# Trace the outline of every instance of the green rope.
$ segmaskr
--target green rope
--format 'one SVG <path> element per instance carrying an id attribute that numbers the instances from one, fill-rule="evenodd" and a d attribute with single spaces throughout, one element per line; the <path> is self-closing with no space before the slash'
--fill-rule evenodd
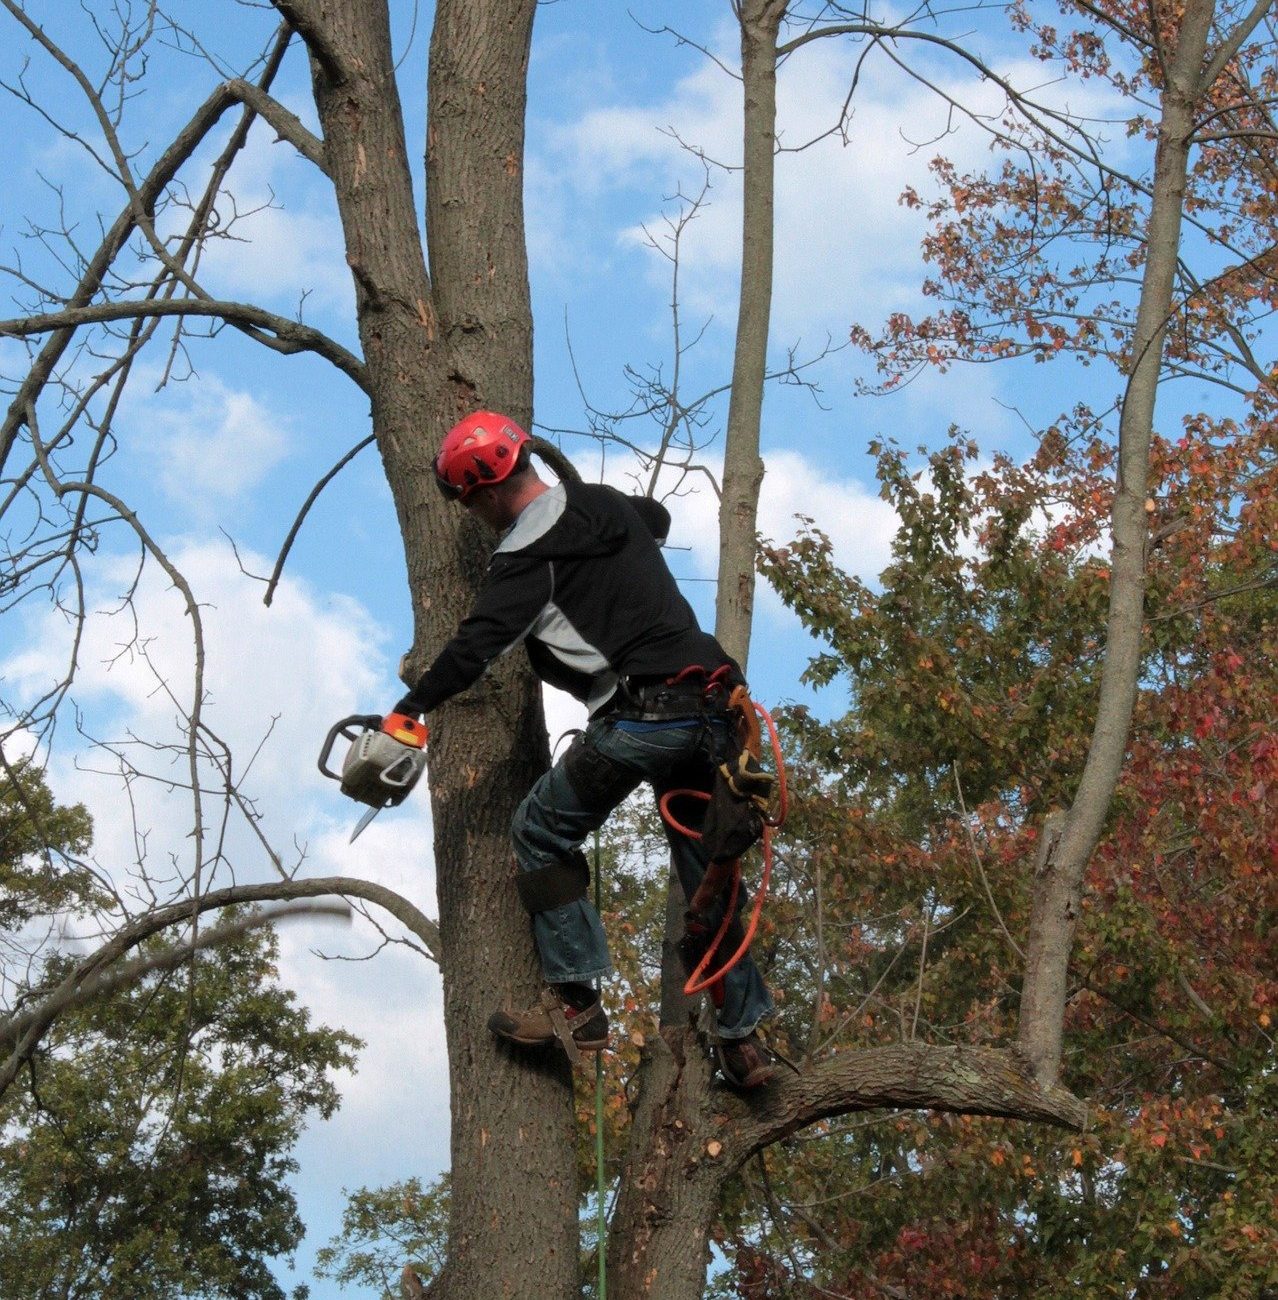
<path id="1" fill-rule="evenodd" d="M 603 1051 L 596 1054 L 595 1077 L 596 1167 L 598 1284 L 598 1300 L 606 1300 L 606 1223 L 605 1200 L 604 1123 L 604 1078 Z M 602 912 L 600 836 L 597 829 L 594 834 L 594 864 L 595 904 L 597 912 Z M 602 996 L 602 976 L 596 984 Z"/>

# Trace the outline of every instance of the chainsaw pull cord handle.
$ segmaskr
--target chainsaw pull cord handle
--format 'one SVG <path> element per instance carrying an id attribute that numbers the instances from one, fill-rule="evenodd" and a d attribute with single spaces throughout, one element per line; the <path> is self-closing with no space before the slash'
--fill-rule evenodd
<path id="1" fill-rule="evenodd" d="M 719 929 L 703 957 L 685 983 L 684 993 L 690 996 L 708 989 L 720 981 L 740 960 L 748 950 L 757 930 L 772 871 L 772 831 L 784 825 L 789 809 L 788 789 L 781 746 L 775 724 L 769 712 L 755 701 L 746 697 L 751 713 L 741 719 L 747 731 L 747 744 L 759 745 L 756 715 L 766 723 L 778 778 L 778 809 L 775 816 L 763 818 L 763 871 L 744 937 L 737 949 L 721 968 L 707 976 L 704 972 L 715 957 L 734 916 L 741 878 L 740 859 L 731 862 L 732 878 L 729 900 Z M 666 792 L 658 803 L 661 817 L 668 826 L 691 839 L 701 839 L 701 834 L 679 822 L 670 811 L 669 804 L 676 797 L 686 796 L 709 802 L 710 794 L 690 789 L 677 789 Z"/>

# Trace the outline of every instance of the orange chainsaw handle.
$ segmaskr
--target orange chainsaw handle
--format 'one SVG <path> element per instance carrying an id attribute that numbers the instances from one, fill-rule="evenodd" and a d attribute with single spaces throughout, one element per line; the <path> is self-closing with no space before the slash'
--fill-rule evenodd
<path id="1" fill-rule="evenodd" d="M 425 748 L 429 738 L 429 730 L 424 722 L 410 715 L 391 711 L 380 723 L 380 730 L 403 744 L 419 749 Z"/>

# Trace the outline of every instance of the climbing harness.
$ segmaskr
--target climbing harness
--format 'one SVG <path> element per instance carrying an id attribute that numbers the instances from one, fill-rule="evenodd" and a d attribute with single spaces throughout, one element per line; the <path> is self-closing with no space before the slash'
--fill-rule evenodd
<path id="1" fill-rule="evenodd" d="M 780 742 L 771 714 L 750 697 L 745 685 L 736 685 L 728 695 L 727 708 L 733 730 L 727 756 L 717 769 L 712 791 L 678 788 L 665 793 L 658 803 L 661 817 L 672 830 L 703 843 L 711 859 L 704 878 L 688 904 L 685 938 L 680 948 L 690 972 L 683 990 L 687 996 L 708 990 L 717 1006 L 723 1002 L 723 978 L 746 954 L 756 934 L 773 867 L 772 834 L 783 825 L 788 814 L 788 791 Z M 735 909 L 741 886 L 741 856 L 762 838 L 763 870 L 748 923 L 743 931 Z M 701 832 L 678 821 L 670 806 L 678 798 L 692 798 L 709 804 Z M 706 917 L 726 887 L 729 895 L 722 922 L 712 937 Z M 702 667 L 685 669 L 674 682 L 700 672 L 709 687 L 721 685 L 730 670 L 726 667 L 707 675 Z M 761 718 L 766 725 L 776 769 L 775 778 L 763 770 Z M 716 969 L 707 973 L 725 940 L 735 944 L 733 954 Z M 771 812 L 770 797 L 774 780 L 777 788 L 777 811 Z"/>

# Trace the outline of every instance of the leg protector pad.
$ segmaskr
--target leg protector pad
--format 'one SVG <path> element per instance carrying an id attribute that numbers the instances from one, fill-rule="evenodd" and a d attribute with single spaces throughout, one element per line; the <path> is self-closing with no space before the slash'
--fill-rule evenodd
<path id="1" fill-rule="evenodd" d="M 532 870 L 520 870 L 516 876 L 516 884 L 520 899 L 527 911 L 533 914 L 553 909 L 586 897 L 590 878 L 589 866 L 584 854 L 578 851 L 565 860 Z"/>

